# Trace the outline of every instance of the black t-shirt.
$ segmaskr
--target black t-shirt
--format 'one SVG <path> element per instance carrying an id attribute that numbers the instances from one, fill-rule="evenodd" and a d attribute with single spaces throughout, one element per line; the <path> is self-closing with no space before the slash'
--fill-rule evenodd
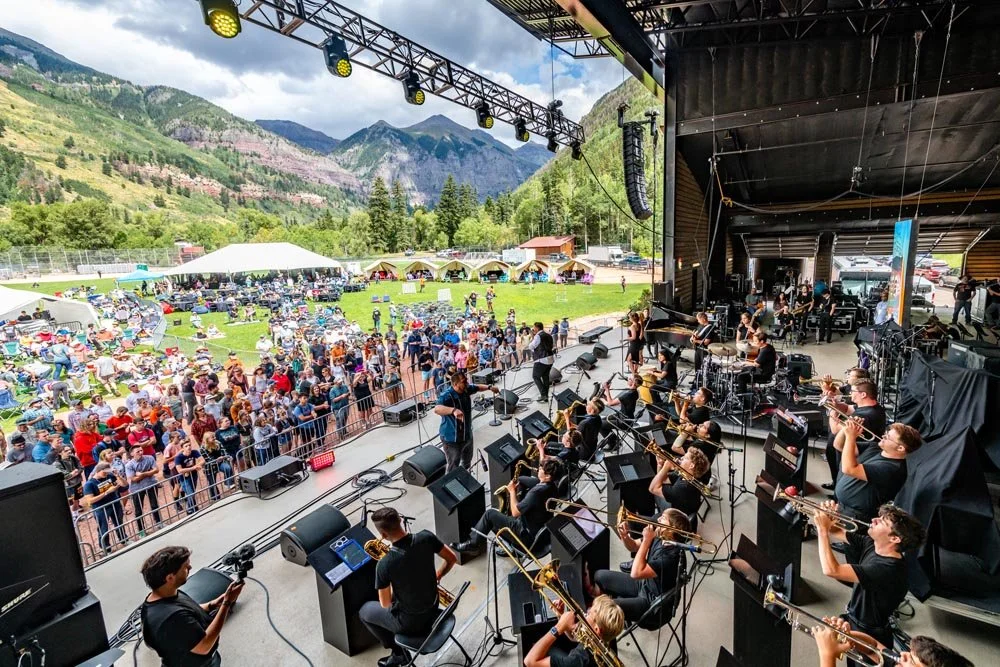
<path id="1" fill-rule="evenodd" d="M 653 578 L 641 580 L 639 584 L 643 596 L 650 600 L 665 592 L 670 590 L 676 586 L 678 569 L 682 554 L 681 550 L 674 546 L 669 546 L 659 539 L 655 539 L 647 554 L 647 564 L 653 569 L 657 576 Z"/>
<path id="2" fill-rule="evenodd" d="M 309 347 L 311 356 L 314 361 L 323 361 L 325 354 L 325 346 L 321 343 L 315 343 Z"/>
<path id="3" fill-rule="evenodd" d="M 626 418 L 633 419 L 635 416 L 635 409 L 639 396 L 638 391 L 634 389 L 630 389 L 620 392 L 617 397 L 616 397 L 620 404 L 620 411 Z"/>
<path id="4" fill-rule="evenodd" d="M 141 608 L 142 626 L 144 641 L 160 655 L 163 667 L 200 667 L 210 664 L 217 649 L 218 642 L 206 656 L 190 652 L 204 637 L 213 617 L 201 608 L 192 598 L 183 591 L 179 591 L 176 597 L 144 602 Z"/>
<path id="5" fill-rule="evenodd" d="M 376 569 L 376 589 L 382 589 L 392 585 L 393 600 L 391 610 L 403 622 L 417 622 L 438 613 L 438 601 L 436 572 L 434 556 L 440 552 L 444 545 L 437 536 L 426 529 L 413 534 L 408 534 L 393 544 L 389 551 L 378 563 Z"/>
<path id="6" fill-rule="evenodd" d="M 698 406 L 692 405 L 688 407 L 686 415 L 689 422 L 696 425 L 702 424 L 710 419 L 711 415 L 711 410 L 706 406 Z"/>
<path id="7" fill-rule="evenodd" d="M 178 453 L 175 458 L 174 461 L 175 468 L 189 468 L 195 466 L 198 460 L 203 457 L 198 449 L 192 449 L 190 454 L 186 455 L 182 452 Z M 197 470 L 192 470 L 189 472 L 184 474 L 189 478 L 197 476 Z"/>
<path id="8" fill-rule="evenodd" d="M 882 456 L 882 450 L 875 445 L 869 445 L 858 455 L 858 463 L 864 467 L 867 482 L 844 474 L 838 475 L 836 486 L 836 495 L 841 505 L 841 511 L 853 516 L 867 521 L 876 515 L 881 505 L 894 499 L 905 482 L 907 475 L 907 465 L 905 459 L 892 459 Z"/>
<path id="9" fill-rule="evenodd" d="M 718 454 L 719 448 L 696 438 L 688 441 L 685 447 L 685 451 L 692 447 L 698 449 L 704 453 L 710 464 L 713 463 L 716 456 Z"/>
<path id="10" fill-rule="evenodd" d="M 887 417 L 884 407 L 880 405 L 856 407 L 851 416 L 856 416 L 861 418 L 864 426 L 872 431 L 873 433 L 881 435 L 885 432 L 887 423 Z M 873 439 L 866 433 L 862 432 L 860 439 L 869 442 Z"/>
<path id="11" fill-rule="evenodd" d="M 886 628 L 892 613 L 904 599 L 908 589 L 905 562 L 903 558 L 894 558 L 881 556 L 876 553 L 873 540 L 868 536 L 848 534 L 849 544 L 862 553 L 860 563 L 851 565 L 858 579 L 858 583 L 854 585 L 851 598 L 847 609 L 852 621 L 856 622 L 861 630 L 876 630 Z"/>
<path id="12" fill-rule="evenodd" d="M 755 361 L 759 366 L 758 373 L 761 378 L 770 379 L 774 373 L 777 359 L 775 350 L 772 345 L 768 344 L 760 347 Z"/>
<path id="13" fill-rule="evenodd" d="M 557 496 L 557 489 L 554 483 L 539 483 L 530 489 L 521 501 L 516 505 L 520 515 L 519 520 L 524 533 L 533 535 L 544 526 L 551 517 L 545 506 L 549 499 Z"/>
<path id="14" fill-rule="evenodd" d="M 586 462 L 591 459 L 596 450 L 600 434 L 602 423 L 602 418 L 598 415 L 589 415 L 579 422 L 578 428 L 583 438 L 583 443 L 580 449 L 580 459 Z"/>
<path id="15" fill-rule="evenodd" d="M 424 372 L 428 372 L 432 370 L 434 358 L 430 352 L 425 350 L 418 356 L 418 362 L 420 370 Z"/>
<path id="16" fill-rule="evenodd" d="M 821 313 L 829 313 L 833 305 L 832 297 L 815 296 L 813 310 Z"/>
<path id="17" fill-rule="evenodd" d="M 974 293 L 974 291 L 968 283 L 964 282 L 959 282 L 953 290 L 954 297 L 956 300 L 967 301 L 971 299 Z"/>
<path id="18" fill-rule="evenodd" d="M 700 491 L 684 479 L 679 476 L 674 470 L 669 475 L 672 483 L 662 485 L 662 491 L 664 499 L 669 503 L 670 507 L 675 508 L 690 516 L 697 512 L 701 499 L 701 495 Z"/>
<path id="19" fill-rule="evenodd" d="M 550 667 L 592 667 L 597 664 L 588 650 L 581 645 L 577 644 L 569 653 L 564 654 L 560 652 L 553 653 L 549 656 L 550 660 Z"/>

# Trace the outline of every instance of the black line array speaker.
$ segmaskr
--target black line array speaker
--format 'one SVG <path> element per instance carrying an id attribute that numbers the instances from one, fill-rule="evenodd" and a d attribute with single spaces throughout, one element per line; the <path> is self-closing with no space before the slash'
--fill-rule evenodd
<path id="1" fill-rule="evenodd" d="M 609 348 L 605 345 L 600 343 L 594 344 L 593 352 L 594 356 L 599 359 L 607 359 L 609 356 Z"/>
<path id="2" fill-rule="evenodd" d="M 518 395 L 512 391 L 508 390 L 501 390 L 494 398 L 494 409 L 498 414 L 509 415 L 513 415 L 517 408 L 519 401 Z"/>
<path id="3" fill-rule="evenodd" d="M 403 479 L 406 484 L 425 487 L 445 473 L 446 465 L 446 457 L 442 450 L 433 446 L 424 446 L 418 450 L 403 463 L 402 468 Z"/>
<path id="4" fill-rule="evenodd" d="M 641 220 L 649 219 L 653 214 L 648 202 L 646 191 L 646 182 L 644 174 L 644 160 L 643 141 L 645 132 L 648 127 L 648 123 L 642 122 L 628 122 L 623 124 L 623 152 L 624 178 L 629 206 L 634 216 Z"/>
<path id="5" fill-rule="evenodd" d="M 594 353 L 587 352 L 583 352 L 577 359 L 575 363 L 580 370 L 587 371 L 592 370 L 597 364 L 597 358 Z"/>
<path id="6" fill-rule="evenodd" d="M 307 557 L 310 553 L 328 542 L 351 527 L 351 523 L 342 512 L 330 505 L 322 505 L 312 512 L 295 521 L 282 531 L 279 540 L 281 552 L 284 559 L 304 567 L 308 565 Z"/>

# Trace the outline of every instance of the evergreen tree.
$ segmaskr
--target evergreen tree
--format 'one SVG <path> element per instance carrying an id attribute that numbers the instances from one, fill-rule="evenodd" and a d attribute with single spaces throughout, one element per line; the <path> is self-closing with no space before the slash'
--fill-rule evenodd
<path id="1" fill-rule="evenodd" d="M 152 201 L 154 205 L 160 208 L 165 208 L 166 204 L 165 200 L 162 194 L 157 193 Z"/>
<path id="2" fill-rule="evenodd" d="M 459 208 L 461 215 L 461 220 L 470 217 L 475 217 L 478 209 L 478 195 L 476 189 L 470 184 L 464 183 L 460 186 L 459 193 Z"/>
<path id="3" fill-rule="evenodd" d="M 225 189 L 220 190 L 220 195 L 219 200 L 221 205 L 225 211 L 228 211 L 231 202 L 229 192 Z"/>
<path id="4" fill-rule="evenodd" d="M 375 177 L 368 203 L 368 215 L 372 232 L 373 248 L 387 249 L 391 250 L 390 243 L 396 243 L 398 249 L 398 240 L 393 229 L 393 218 L 389 194 L 384 182 L 381 177 Z"/>
<path id="5" fill-rule="evenodd" d="M 6 129 L 6 125 L 5 121 L 1 118 L 0 119 L 0 137 L 3 137 L 5 133 Z"/>
<path id="6" fill-rule="evenodd" d="M 102 163 L 101 170 L 102 174 L 108 177 L 112 177 L 112 167 L 110 163 L 106 161 Z"/>
<path id="7" fill-rule="evenodd" d="M 483 206 L 484 211 L 491 219 L 494 218 L 495 210 L 495 205 L 492 197 L 488 195 L 485 200 Z"/>
<path id="8" fill-rule="evenodd" d="M 68 136 L 64 141 L 63 144 L 67 149 L 71 149 L 75 146 L 75 142 L 72 136 Z"/>
<path id="9" fill-rule="evenodd" d="M 67 166 L 66 158 L 62 155 L 58 155 L 55 161 L 55 166 L 61 169 L 65 169 Z"/>
<path id="10" fill-rule="evenodd" d="M 389 239 L 388 248 L 390 252 L 396 252 L 404 247 L 412 247 L 414 243 L 412 228 L 407 229 L 408 205 L 406 195 L 397 178 L 392 185 L 391 201 L 392 223 L 391 228 L 393 237 Z"/>
<path id="11" fill-rule="evenodd" d="M 453 242 L 454 236 L 463 218 L 460 207 L 457 188 L 453 176 L 449 174 L 442 189 L 436 212 L 440 230 L 445 236 L 449 245 Z"/>

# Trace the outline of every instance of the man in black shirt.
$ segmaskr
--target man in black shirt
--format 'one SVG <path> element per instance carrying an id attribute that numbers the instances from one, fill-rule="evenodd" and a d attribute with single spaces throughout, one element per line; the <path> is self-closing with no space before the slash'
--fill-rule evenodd
<path id="1" fill-rule="evenodd" d="M 824 289 L 820 294 L 814 298 L 812 310 L 818 314 L 817 344 L 819 344 L 825 339 L 827 343 L 832 343 L 832 330 L 833 316 L 836 310 L 836 305 L 829 289 Z"/>
<path id="2" fill-rule="evenodd" d="M 554 456 L 568 466 L 578 464 L 580 460 L 580 451 L 583 446 L 583 437 L 579 430 L 575 428 L 569 428 L 560 438 L 561 448 L 553 455 L 546 454 L 544 447 L 539 451 L 540 463 L 550 456 Z M 527 484 L 519 482 L 522 489 L 529 489 L 534 484 Z"/>
<path id="3" fill-rule="evenodd" d="M 694 362 L 695 372 L 699 371 L 708 346 L 715 340 L 715 325 L 710 323 L 707 314 L 703 312 L 699 312 L 696 316 L 698 326 L 693 335 L 689 338 L 694 350 Z"/>
<path id="4" fill-rule="evenodd" d="M 822 485 L 826 489 L 834 489 L 840 469 L 841 452 L 843 448 L 844 437 L 842 433 L 844 426 L 838 411 L 860 419 L 864 427 L 874 433 L 879 434 L 885 431 L 887 418 L 884 408 L 877 402 L 877 387 L 866 377 L 862 377 L 861 372 L 852 371 L 850 376 L 849 396 L 850 404 L 837 401 L 835 392 L 827 392 L 824 403 L 836 408 L 828 410 L 828 422 L 829 434 L 826 451 L 827 459 L 831 474 L 831 483 Z M 861 438 L 865 446 L 873 441 L 866 432 Z"/>
<path id="5" fill-rule="evenodd" d="M 685 429 L 677 435 L 672 446 L 672 450 L 675 454 L 683 455 L 691 448 L 696 448 L 704 454 L 709 463 L 709 469 L 698 480 L 708 483 L 711 477 L 711 466 L 720 448 L 713 443 L 721 443 L 722 430 L 720 424 L 710 420 Z"/>
<path id="6" fill-rule="evenodd" d="M 698 425 L 709 420 L 712 412 L 708 404 L 714 397 L 714 393 L 707 387 L 703 386 L 691 396 L 689 400 L 681 400 L 684 398 L 675 394 L 673 398 L 674 410 L 682 425 L 688 424 Z M 656 416 L 661 419 L 660 415 Z"/>
<path id="7" fill-rule="evenodd" d="M 758 351 L 757 357 L 752 361 L 743 362 L 744 366 L 750 369 L 750 373 L 741 373 L 738 380 L 741 393 L 745 393 L 751 380 L 759 384 L 769 382 L 774 374 L 777 361 L 776 351 L 770 341 L 767 333 L 759 331 L 754 335 Z"/>
<path id="8" fill-rule="evenodd" d="M 810 292 L 808 285 L 804 284 L 800 286 L 800 290 L 795 296 L 794 301 L 795 311 L 797 311 L 795 328 L 798 333 L 798 342 L 801 344 L 806 338 L 806 333 L 808 317 L 813 307 L 813 296 Z"/>
<path id="9" fill-rule="evenodd" d="M 701 491 L 687 480 L 688 478 L 701 479 L 710 468 L 707 456 L 697 448 L 690 448 L 678 462 L 686 474 L 679 473 L 670 461 L 665 459 L 661 459 L 659 469 L 650 484 L 649 491 L 655 496 L 654 500 L 658 510 L 662 511 L 672 507 L 680 510 L 689 517 L 696 514 L 702 498 Z"/>
<path id="10" fill-rule="evenodd" d="M 439 614 L 437 583 L 451 570 L 457 560 L 456 554 L 429 531 L 425 530 L 412 534 L 403 529 L 400 516 L 394 508 L 384 507 L 372 513 L 372 520 L 381 538 L 391 543 L 388 552 L 377 564 L 375 581 L 379 601 L 369 601 L 362 605 L 359 614 L 360 620 L 391 654 L 377 661 L 380 667 L 406 664 L 410 661 L 404 650 L 395 643 L 394 636 L 398 633 L 422 635 L 428 632 Z M 435 554 L 443 560 L 442 565 L 435 570 Z"/>
<path id="11" fill-rule="evenodd" d="M 684 541 L 675 535 L 673 529 L 690 532 L 690 523 L 686 515 L 679 510 L 671 508 L 664 511 L 658 519 L 660 528 L 648 525 L 643 528 L 641 540 L 636 540 L 630 535 L 628 522 L 622 522 L 617 528 L 620 539 L 628 551 L 635 554 L 629 573 L 600 570 L 594 574 L 594 596 L 604 592 L 611 596 L 623 611 L 626 621 L 633 623 L 639 620 L 658 596 L 673 589 L 677 583 L 678 572 L 683 553 L 677 546 L 666 542 Z M 657 627 L 670 620 L 672 605 L 664 605 L 662 618 L 658 619 Z"/>
<path id="12" fill-rule="evenodd" d="M 643 382 L 642 378 L 637 375 L 630 375 L 627 381 L 627 389 L 621 392 L 616 396 L 612 396 L 610 390 L 610 381 L 606 382 L 603 387 L 604 402 L 606 406 L 618 408 L 622 416 L 629 420 L 635 419 L 635 410 L 639 397 L 638 388 L 642 386 Z"/>
<path id="13" fill-rule="evenodd" d="M 984 322 L 988 327 L 997 328 L 1000 324 L 1000 280 L 996 280 L 987 286 L 987 305 L 984 315 Z"/>
<path id="14" fill-rule="evenodd" d="M 505 527 L 510 528 L 524 544 L 530 545 L 539 531 L 551 516 L 545 506 L 549 499 L 558 497 L 558 489 L 566 471 L 565 464 L 555 457 L 546 459 L 540 463 L 538 473 L 539 482 L 530 489 L 519 502 L 512 502 L 517 498 L 518 480 L 513 478 L 508 485 L 508 492 L 511 499 L 511 515 L 504 514 L 493 508 L 488 508 L 477 523 L 467 541 L 451 544 L 452 548 L 459 552 L 477 554 L 485 544 L 485 535 Z"/>
<path id="15" fill-rule="evenodd" d="M 604 402 L 597 397 L 588 401 L 586 405 L 586 415 L 576 426 L 583 438 L 583 444 L 579 451 L 580 460 L 585 464 L 589 463 L 596 451 L 601 432 L 602 422 L 601 414 L 604 409 Z M 572 419 L 572 411 L 568 407 L 564 412 L 567 428 L 573 428 Z"/>
<path id="16" fill-rule="evenodd" d="M 909 649 L 900 653 L 900 659 L 896 664 L 900 667 L 974 667 L 973 663 L 952 649 L 927 636 L 918 635 L 912 637 L 909 642 Z M 851 647 L 851 643 L 841 643 L 842 637 L 828 627 L 818 626 L 813 628 L 811 633 L 816 641 L 820 658 L 820 667 L 835 667 L 841 655 Z M 825 617 L 822 619 L 830 625 L 834 625 L 841 631 L 850 633 L 851 637 L 882 649 L 887 647 L 868 635 L 851 630 L 850 622 L 838 618 Z"/>
<path id="17" fill-rule="evenodd" d="M 220 634 L 231 610 L 244 586 L 242 581 L 231 582 L 224 594 L 202 606 L 178 588 L 187 582 L 191 568 L 189 548 L 171 545 L 157 551 L 144 562 L 141 572 L 145 582 L 152 591 L 145 599 L 140 610 L 143 638 L 146 644 L 158 654 L 164 667 L 216 667 L 222 663 L 217 649 Z"/>
<path id="18" fill-rule="evenodd" d="M 967 325 L 971 324 L 971 308 L 972 300 L 975 295 L 977 287 L 975 282 L 969 274 L 963 276 L 953 289 L 953 295 L 955 302 L 951 324 L 953 325 L 957 324 L 960 312 L 964 310 L 965 316 L 965 322 Z"/>
<path id="19" fill-rule="evenodd" d="M 919 521 L 894 505 L 883 505 L 872 520 L 866 536 L 853 533 L 849 534 L 833 526 L 833 518 L 830 513 L 839 511 L 835 502 L 827 501 L 822 505 L 826 512 L 818 512 L 812 517 L 817 529 L 819 556 L 823 572 L 827 576 L 853 585 L 852 594 L 845 617 L 853 629 L 870 635 L 885 645 L 891 645 L 892 633 L 889 623 L 892 614 L 906 596 L 908 588 L 904 553 L 921 545 L 925 537 L 925 532 Z M 831 541 L 846 541 L 862 555 L 857 564 L 841 564 L 836 558 Z"/>
<path id="20" fill-rule="evenodd" d="M 523 660 L 524 667 L 591 667 L 597 664 L 590 652 L 580 644 L 575 644 L 567 651 L 555 645 L 561 637 L 573 637 L 578 621 L 573 610 L 565 610 L 561 601 L 557 601 L 555 606 L 561 614 L 554 627 L 537 640 Z M 602 595 L 593 600 L 586 614 L 586 621 L 598 634 L 605 645 L 609 645 L 624 630 L 624 617 L 622 609 L 607 595 Z"/>

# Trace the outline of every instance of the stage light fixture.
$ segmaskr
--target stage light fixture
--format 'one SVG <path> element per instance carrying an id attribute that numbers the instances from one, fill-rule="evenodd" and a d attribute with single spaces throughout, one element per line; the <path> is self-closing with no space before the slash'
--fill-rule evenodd
<path id="1" fill-rule="evenodd" d="M 227 39 L 236 37 L 241 32 L 241 22 L 235 2 L 231 0 L 200 0 L 205 22 L 215 34 Z"/>
<path id="2" fill-rule="evenodd" d="M 549 130 L 545 135 L 547 139 L 547 148 L 550 152 L 555 153 L 558 148 L 558 144 L 555 139 L 556 135 L 555 131 Z"/>
<path id="3" fill-rule="evenodd" d="M 530 138 L 530 133 L 528 132 L 525 119 L 517 118 L 514 124 L 515 132 L 515 136 L 518 141 L 527 142 Z"/>
<path id="4" fill-rule="evenodd" d="M 341 78 L 346 78 L 350 76 L 352 72 L 352 67 L 345 41 L 338 35 L 331 35 L 324 45 L 324 52 L 327 68 L 330 73 Z"/>
<path id="5" fill-rule="evenodd" d="M 422 105 L 426 98 L 425 93 L 420 87 L 418 74 L 414 71 L 410 71 L 402 80 L 406 101 L 411 104 L 416 105 Z"/>
<path id="6" fill-rule="evenodd" d="M 580 142 L 573 142 L 571 145 L 571 155 L 572 159 L 578 161 L 582 159 L 582 148 Z"/>
<path id="7" fill-rule="evenodd" d="M 484 101 L 475 107 L 477 118 L 477 123 L 481 129 L 493 129 L 494 121 L 489 105 Z"/>

